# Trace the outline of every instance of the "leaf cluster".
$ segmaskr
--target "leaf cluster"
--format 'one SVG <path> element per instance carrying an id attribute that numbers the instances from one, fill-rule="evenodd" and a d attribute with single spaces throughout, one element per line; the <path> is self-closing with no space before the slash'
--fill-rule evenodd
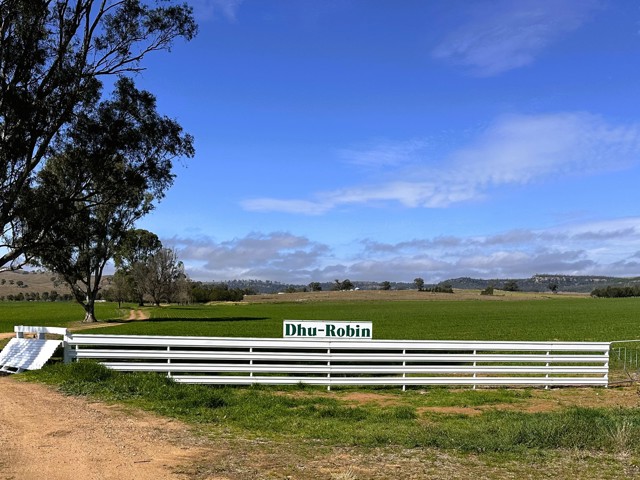
<path id="1" fill-rule="evenodd" d="M 43 199 L 33 193 L 35 179 L 44 165 L 65 155 L 65 162 L 79 162 L 69 150 L 68 145 L 77 141 L 85 148 L 87 137 L 96 136 L 92 143 L 96 146 L 99 138 L 104 142 L 112 142 L 117 133 L 118 118 L 109 118 L 109 112 L 126 112 L 128 108 L 122 103 L 116 109 L 102 102 L 102 112 L 95 111 L 102 92 L 103 79 L 142 70 L 141 60 L 150 52 L 169 49 L 176 38 L 192 39 L 197 30 L 190 6 L 159 2 L 155 5 L 138 0 L 0 0 L 0 266 L 19 266 L 23 255 L 32 256 L 31 247 L 40 243 L 42 232 L 55 223 L 66 219 L 64 209 L 49 208 L 53 199 Z M 138 135 L 156 134 L 156 138 L 176 136 L 175 123 L 165 122 L 160 131 L 141 122 Z M 123 95 L 117 101 L 141 102 L 152 107 L 151 97 L 140 94 L 132 96 Z M 35 214 L 49 221 L 25 225 Z M 105 120 L 109 130 L 95 132 L 100 120 Z M 138 151 L 140 155 L 153 152 L 151 138 L 145 151 Z M 123 130 L 123 137 L 129 137 L 135 132 Z M 164 189 L 161 183 L 156 185 L 156 194 Z M 166 143 L 160 143 L 155 148 L 166 149 Z M 124 84 L 118 87 L 122 94 L 126 88 Z M 37 211 L 45 206 L 47 215 Z"/>

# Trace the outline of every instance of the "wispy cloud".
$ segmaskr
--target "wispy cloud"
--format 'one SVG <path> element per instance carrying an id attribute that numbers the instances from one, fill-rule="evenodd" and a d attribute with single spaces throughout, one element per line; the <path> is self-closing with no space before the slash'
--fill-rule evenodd
<path id="1" fill-rule="evenodd" d="M 388 167 L 394 167 L 419 161 L 422 154 L 428 146 L 429 142 L 419 139 L 416 139 L 400 143 L 389 141 L 381 142 L 377 144 L 375 149 L 364 148 L 360 149 L 353 148 L 340 150 L 339 153 L 345 161 L 354 165 L 371 168 Z"/>
<path id="2" fill-rule="evenodd" d="M 598 5 L 597 0 L 520 0 L 516 2 L 509 0 L 475 3 L 469 12 L 470 19 L 447 36 L 432 52 L 433 56 L 469 68 L 472 73 L 479 76 L 492 76 L 533 63 L 543 50 L 564 35 L 579 28 L 592 16 Z"/>
<path id="3" fill-rule="evenodd" d="M 434 162 L 425 143 L 415 141 L 401 142 L 394 146 L 388 142 L 362 151 L 346 150 L 356 162 L 369 165 L 394 165 L 383 173 L 383 181 L 316 193 L 310 199 L 284 199 L 260 198 L 243 201 L 242 206 L 249 211 L 275 211 L 300 214 L 319 215 L 344 205 L 372 205 L 395 202 L 409 208 L 439 208 L 483 198 L 493 189 L 501 186 L 524 184 L 560 176 L 585 175 L 628 168 L 640 161 L 640 124 L 614 125 L 595 115 L 579 112 L 540 115 L 509 115 L 500 117 L 466 146 Z"/>
<path id="4" fill-rule="evenodd" d="M 222 15 L 227 20 L 234 23 L 237 19 L 237 11 L 244 0 L 190 0 L 190 3 L 193 7 L 195 17 L 202 22 Z"/>

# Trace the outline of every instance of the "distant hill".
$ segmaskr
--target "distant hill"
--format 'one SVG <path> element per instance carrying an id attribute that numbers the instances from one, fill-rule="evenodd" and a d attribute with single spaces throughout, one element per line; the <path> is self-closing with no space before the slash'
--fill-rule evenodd
<path id="1" fill-rule="evenodd" d="M 515 282 L 519 290 L 527 292 L 550 292 L 549 286 L 555 284 L 558 291 L 582 293 L 589 293 L 595 289 L 610 286 L 631 286 L 640 284 L 640 277 L 581 276 L 545 274 L 538 274 L 529 278 L 489 279 L 481 279 L 466 277 L 450 279 L 438 283 L 441 285 L 447 284 L 457 289 L 483 290 L 489 286 L 499 289 L 503 288 L 507 282 Z M 232 288 L 248 289 L 258 293 L 274 293 L 297 290 L 301 291 L 309 285 L 287 284 L 276 282 L 256 280 L 234 280 L 220 283 L 226 283 Z M 355 287 L 361 290 L 377 290 L 382 289 L 382 282 L 366 281 L 352 281 Z M 410 290 L 416 288 L 413 282 L 391 282 L 391 290 Z M 323 291 L 329 291 L 334 288 L 335 282 L 320 282 Z M 425 284 L 425 288 L 432 288 L 436 284 Z"/>
<path id="2" fill-rule="evenodd" d="M 21 299 L 30 299 L 37 294 L 39 300 L 45 292 L 48 296 L 52 291 L 61 296 L 70 295 L 70 289 L 64 284 L 59 284 L 55 282 L 55 275 L 49 272 L 33 271 L 10 271 L 8 272 L 0 272 L 0 300 L 6 300 L 10 296 L 16 297 L 21 295 Z"/>
<path id="3" fill-rule="evenodd" d="M 608 286 L 630 286 L 640 284 L 640 277 L 579 276 L 566 275 L 538 274 L 530 278 L 510 279 L 477 279 L 466 277 L 451 279 L 447 280 L 441 283 L 450 284 L 453 288 L 466 289 L 484 289 L 489 286 L 500 289 L 509 281 L 515 281 L 520 291 L 537 292 L 542 292 L 549 291 L 549 286 L 553 284 L 557 285 L 558 291 L 582 293 L 589 293 L 596 288 L 600 288 Z"/>
<path id="4" fill-rule="evenodd" d="M 549 285 L 555 284 L 559 292 L 591 293 L 594 289 L 610 286 L 629 286 L 640 285 L 640 277 L 580 276 L 544 274 L 538 274 L 529 278 L 493 279 L 481 279 L 466 277 L 449 279 L 439 283 L 439 285 L 449 284 L 455 289 L 482 290 L 490 286 L 501 290 L 507 282 L 515 282 L 521 292 L 549 292 Z M 7 300 L 10 294 L 13 298 L 21 294 L 24 299 L 29 299 L 47 292 L 47 295 L 54 291 L 61 296 L 69 296 L 70 290 L 63 284 L 56 284 L 54 273 L 38 271 L 18 271 L 16 272 L 0 272 L 0 300 Z M 309 285 L 283 283 L 279 282 L 250 279 L 217 282 L 201 282 L 206 284 L 217 283 L 227 284 L 230 288 L 234 288 L 251 291 L 257 294 L 302 291 Z M 360 290 L 381 290 L 383 282 L 352 280 L 354 287 Z M 416 288 L 413 282 L 390 282 L 391 290 L 412 290 Z M 335 287 L 335 282 L 320 282 L 323 291 L 330 291 Z M 108 288 L 111 277 L 106 275 L 103 279 L 104 288 Z M 425 284 L 425 288 L 431 288 L 436 284 Z"/>

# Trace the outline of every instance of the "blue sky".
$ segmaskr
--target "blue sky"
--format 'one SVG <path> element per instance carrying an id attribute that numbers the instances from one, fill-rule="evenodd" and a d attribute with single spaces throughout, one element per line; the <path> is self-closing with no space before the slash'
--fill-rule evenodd
<path id="1" fill-rule="evenodd" d="M 191 0 L 201 32 L 191 43 L 178 42 L 170 53 L 157 53 L 146 61 L 147 70 L 135 80 L 157 96 L 160 112 L 175 118 L 196 138 L 196 158 L 177 163 L 175 183 L 161 204 L 138 225 L 158 234 L 165 245 L 176 247 L 190 277 L 197 280 L 260 279 L 304 284 L 339 279 L 410 282 L 419 275 L 429 283 L 456 277 L 528 277 L 537 273 L 640 276 L 640 194 L 640 4 L 631 0 L 441 1 L 405 0 Z"/>

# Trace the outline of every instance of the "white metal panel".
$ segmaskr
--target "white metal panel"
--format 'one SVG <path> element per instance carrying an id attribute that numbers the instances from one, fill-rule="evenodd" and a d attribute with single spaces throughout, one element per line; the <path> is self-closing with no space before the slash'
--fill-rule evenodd
<path id="1" fill-rule="evenodd" d="M 361 378 L 343 378 L 305 377 L 293 376 L 289 377 L 253 376 L 173 376 L 172 379 L 178 383 L 207 384 L 226 384 L 249 385 L 254 384 L 293 385 L 301 383 L 316 385 L 363 385 L 367 386 L 384 385 L 462 385 L 471 386 L 475 385 L 494 386 L 607 386 L 607 379 L 595 378 L 557 378 L 535 377 L 516 378 L 512 377 L 478 377 L 474 378 L 464 377 L 414 377 L 400 378 L 396 377 L 376 378 L 365 377 Z"/>
<path id="2" fill-rule="evenodd" d="M 8 368 L 18 370 L 16 371 L 39 369 L 48 361 L 62 342 L 58 340 L 41 340 L 35 339 L 13 338 L 9 342 L 0 353 L 0 365 L 6 372 Z"/>
<path id="3" fill-rule="evenodd" d="M 307 373 L 347 375 L 370 374 L 445 374 L 475 374 L 572 374 L 605 374 L 609 371 L 607 367 L 563 367 L 551 366 L 533 367 L 511 366 L 489 367 L 463 366 L 415 366 L 361 365 L 339 366 L 322 364 L 310 365 L 275 364 L 266 365 L 252 364 L 212 364 L 165 363 L 123 362 L 102 362 L 106 367 L 122 371 L 193 372 L 280 373 Z"/>
<path id="4" fill-rule="evenodd" d="M 14 333 L 40 333 L 60 335 L 65 335 L 69 332 L 66 328 L 58 327 L 52 327 L 30 326 L 14 326 Z"/>
<path id="5" fill-rule="evenodd" d="M 125 359 L 134 357 L 140 359 L 205 360 L 209 359 L 246 361 L 259 360 L 267 361 L 272 360 L 339 362 L 394 362 L 401 361 L 409 363 L 414 362 L 465 362 L 496 363 L 512 362 L 543 363 L 607 363 L 609 358 L 608 354 L 596 355 L 561 355 L 521 354 L 405 354 L 400 357 L 396 354 L 318 353 L 294 352 L 267 352 L 255 351 L 251 352 L 215 351 L 198 352 L 181 350 L 140 350 L 130 349 L 124 350 L 94 349 L 84 348 L 70 353 L 73 358 L 91 358 L 112 359 L 121 358 Z"/>
<path id="6" fill-rule="evenodd" d="M 608 350 L 610 343 L 602 342 L 500 342 L 454 341 L 376 340 L 363 342 L 342 340 L 338 341 L 333 341 L 309 339 L 277 339 L 255 338 L 210 337 L 142 336 L 126 335 L 69 334 L 69 344 L 102 345 L 174 346 L 203 347 L 212 346 L 234 348 L 251 348 L 325 349 L 330 348 L 338 350 L 436 350 L 517 351 L 571 351 L 575 352 L 584 351 Z"/>
<path id="7" fill-rule="evenodd" d="M 284 384 L 306 383 L 326 385 L 599 385 L 607 385 L 609 343 L 602 342 L 498 342 L 369 340 L 365 342 L 298 339 L 92 335 L 69 335 L 66 359 L 92 358 L 105 361 L 109 368 L 128 371 L 156 371 L 168 373 L 178 381 L 192 383 L 249 384 L 253 383 Z M 181 373 L 206 373 L 215 375 L 181 375 Z"/>

